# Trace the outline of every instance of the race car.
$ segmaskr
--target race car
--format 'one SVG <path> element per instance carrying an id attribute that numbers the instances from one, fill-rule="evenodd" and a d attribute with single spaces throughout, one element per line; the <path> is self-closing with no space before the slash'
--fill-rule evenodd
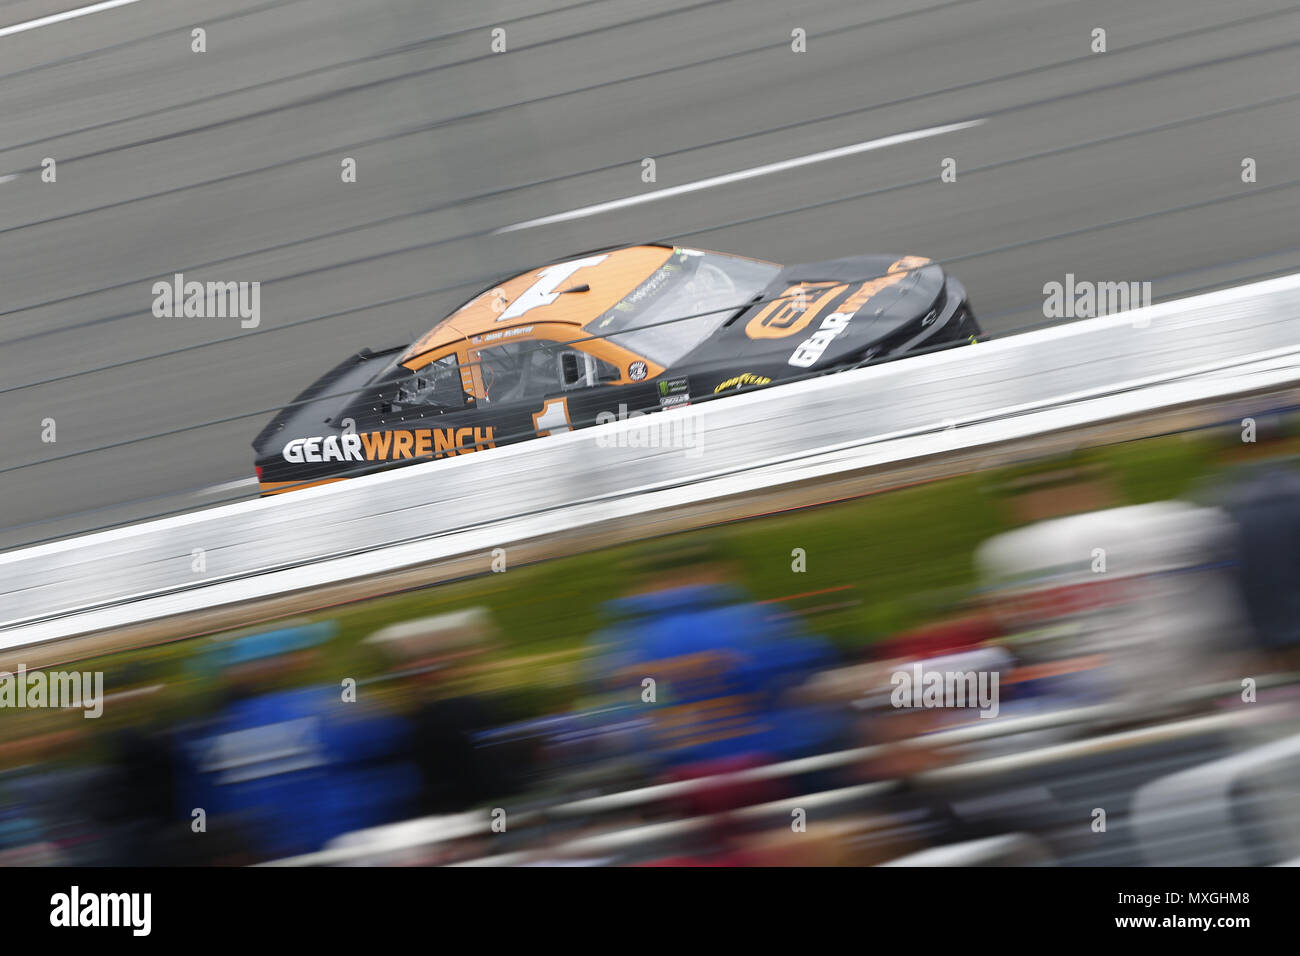
<path id="1" fill-rule="evenodd" d="M 363 350 L 324 375 L 271 420 L 252 443 L 261 493 L 276 494 L 400 465 L 463 454 L 606 422 L 614 416 L 663 411 L 791 380 L 855 368 L 906 354 L 974 342 L 982 335 L 962 285 L 929 259 L 910 256 L 865 255 L 787 267 L 755 259 L 658 243 L 599 251 L 536 269 L 494 285 L 469 300 L 412 344 L 377 351 Z"/>

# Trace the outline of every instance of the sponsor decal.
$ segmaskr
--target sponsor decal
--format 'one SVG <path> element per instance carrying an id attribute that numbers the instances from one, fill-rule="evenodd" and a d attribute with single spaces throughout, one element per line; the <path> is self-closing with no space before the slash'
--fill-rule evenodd
<path id="1" fill-rule="evenodd" d="M 689 380 L 684 377 L 662 380 L 658 384 L 658 390 L 659 404 L 661 409 L 690 405 Z"/>
<path id="2" fill-rule="evenodd" d="M 833 299 L 849 290 L 849 285 L 831 282 L 815 282 L 790 285 L 778 298 L 764 306 L 746 325 L 745 334 L 749 339 L 780 338 L 795 334 L 808 326 L 821 310 Z"/>
<path id="3" fill-rule="evenodd" d="M 725 380 L 715 387 L 714 391 L 715 395 L 728 389 L 771 384 L 772 379 L 769 377 L 747 372 Z"/>
<path id="4" fill-rule="evenodd" d="M 485 334 L 472 336 L 470 339 L 471 344 L 489 343 L 521 335 L 530 334 L 535 327 L 530 325 Z"/>
<path id="5" fill-rule="evenodd" d="M 545 400 L 540 411 L 532 415 L 533 423 L 539 436 L 548 436 L 554 433 L 572 431 L 572 425 L 566 397 L 559 397 Z"/>
<path id="6" fill-rule="evenodd" d="M 342 461 L 393 461 L 426 458 L 440 458 L 471 453 L 480 449 L 495 447 L 494 428 L 487 427 L 431 428 L 323 436 L 295 439 L 286 444 L 282 452 L 284 460 L 291 463 Z"/>
<path id="7" fill-rule="evenodd" d="M 628 378 L 632 381 L 640 381 L 645 379 L 647 375 L 647 364 L 643 361 L 635 361 L 628 366 Z"/>
<path id="8" fill-rule="evenodd" d="M 850 286 L 825 282 L 797 284 L 788 288 L 777 301 L 770 303 L 750 320 L 745 329 L 746 335 L 752 339 L 790 336 L 803 330 L 839 295 L 848 290 Z M 930 260 L 920 257 L 906 256 L 891 264 L 885 275 L 863 282 L 835 307 L 835 312 L 853 314 L 860 310 L 876 294 L 907 279 L 911 271 L 927 264 Z M 811 291 L 830 286 L 828 290 L 810 299 Z"/>
<path id="9" fill-rule="evenodd" d="M 852 313 L 844 312 L 836 312 L 827 316 L 818 329 L 798 346 L 788 361 L 788 365 L 804 368 L 810 367 L 820 358 L 829 344 L 847 328 L 852 318 Z"/>
<path id="10" fill-rule="evenodd" d="M 497 316 L 496 322 L 502 322 L 517 318 L 537 307 L 550 304 L 558 298 L 562 291 L 561 287 L 577 272 L 585 268 L 594 266 L 606 260 L 607 254 L 555 264 L 539 271 L 536 275 L 536 281 Z"/>
<path id="11" fill-rule="evenodd" d="M 665 289 L 669 280 L 681 272 L 684 256 L 691 254 L 676 249 L 672 258 L 651 275 L 648 279 L 608 310 L 594 326 L 601 330 L 627 313 L 634 312 Z"/>

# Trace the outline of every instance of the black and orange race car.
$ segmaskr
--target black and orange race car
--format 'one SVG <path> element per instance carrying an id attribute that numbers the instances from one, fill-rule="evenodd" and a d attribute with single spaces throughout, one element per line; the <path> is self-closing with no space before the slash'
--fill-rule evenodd
<path id="1" fill-rule="evenodd" d="M 747 258 L 665 245 L 642 245 L 598 252 L 536 269 L 493 286 L 468 301 L 412 344 L 375 352 L 364 350 L 327 373 L 272 419 L 253 442 L 262 494 L 274 494 L 413 462 L 456 455 L 595 424 L 634 413 L 658 411 L 808 376 L 844 370 L 914 352 L 974 342 L 981 334 L 962 285 L 929 260 L 917 257 L 859 256 L 789 267 Z"/>

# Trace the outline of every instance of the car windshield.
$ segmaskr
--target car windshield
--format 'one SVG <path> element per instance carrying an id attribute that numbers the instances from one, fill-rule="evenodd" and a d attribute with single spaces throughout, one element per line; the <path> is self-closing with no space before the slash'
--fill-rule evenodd
<path id="1" fill-rule="evenodd" d="M 587 334 L 601 336 L 664 367 L 671 367 L 755 298 L 782 269 L 775 264 L 688 249 L 677 249 L 667 262 L 636 289 L 584 329 Z"/>

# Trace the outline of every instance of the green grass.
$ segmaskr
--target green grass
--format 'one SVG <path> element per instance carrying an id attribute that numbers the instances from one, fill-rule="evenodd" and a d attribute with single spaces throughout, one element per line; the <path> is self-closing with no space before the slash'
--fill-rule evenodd
<path id="1" fill-rule="evenodd" d="M 974 587 L 972 553 L 980 542 L 1012 526 L 1003 500 L 991 492 L 999 476 L 995 473 L 947 479 L 850 501 L 685 533 L 684 537 L 709 537 L 733 558 L 739 584 L 759 600 L 805 595 L 788 603 L 802 613 L 805 627 L 848 649 L 926 622 L 969 595 Z M 483 679 L 487 686 L 510 687 L 525 711 L 540 712 L 567 706 L 576 685 L 578 658 L 537 662 L 534 657 L 577 648 L 608 621 L 601 605 L 626 590 L 624 562 L 640 545 L 629 544 L 344 606 L 313 616 L 337 621 L 340 631 L 322 656 L 318 677 L 335 685 L 343 674 L 360 678 L 381 672 L 384 662 L 361 639 L 387 624 L 480 604 L 488 607 L 500 631 L 499 672 Z M 1181 495 L 1210 465 L 1206 447 L 1177 435 L 1100 449 L 1126 504 L 1158 500 Z M 119 676 L 144 662 L 151 672 L 148 680 L 194 677 L 196 661 L 210 637 L 81 663 L 79 669 L 106 669 L 110 691 Z M 205 680 L 190 681 L 180 709 L 200 709 L 206 701 Z M 793 549 L 806 551 L 806 572 L 792 571 Z"/>

